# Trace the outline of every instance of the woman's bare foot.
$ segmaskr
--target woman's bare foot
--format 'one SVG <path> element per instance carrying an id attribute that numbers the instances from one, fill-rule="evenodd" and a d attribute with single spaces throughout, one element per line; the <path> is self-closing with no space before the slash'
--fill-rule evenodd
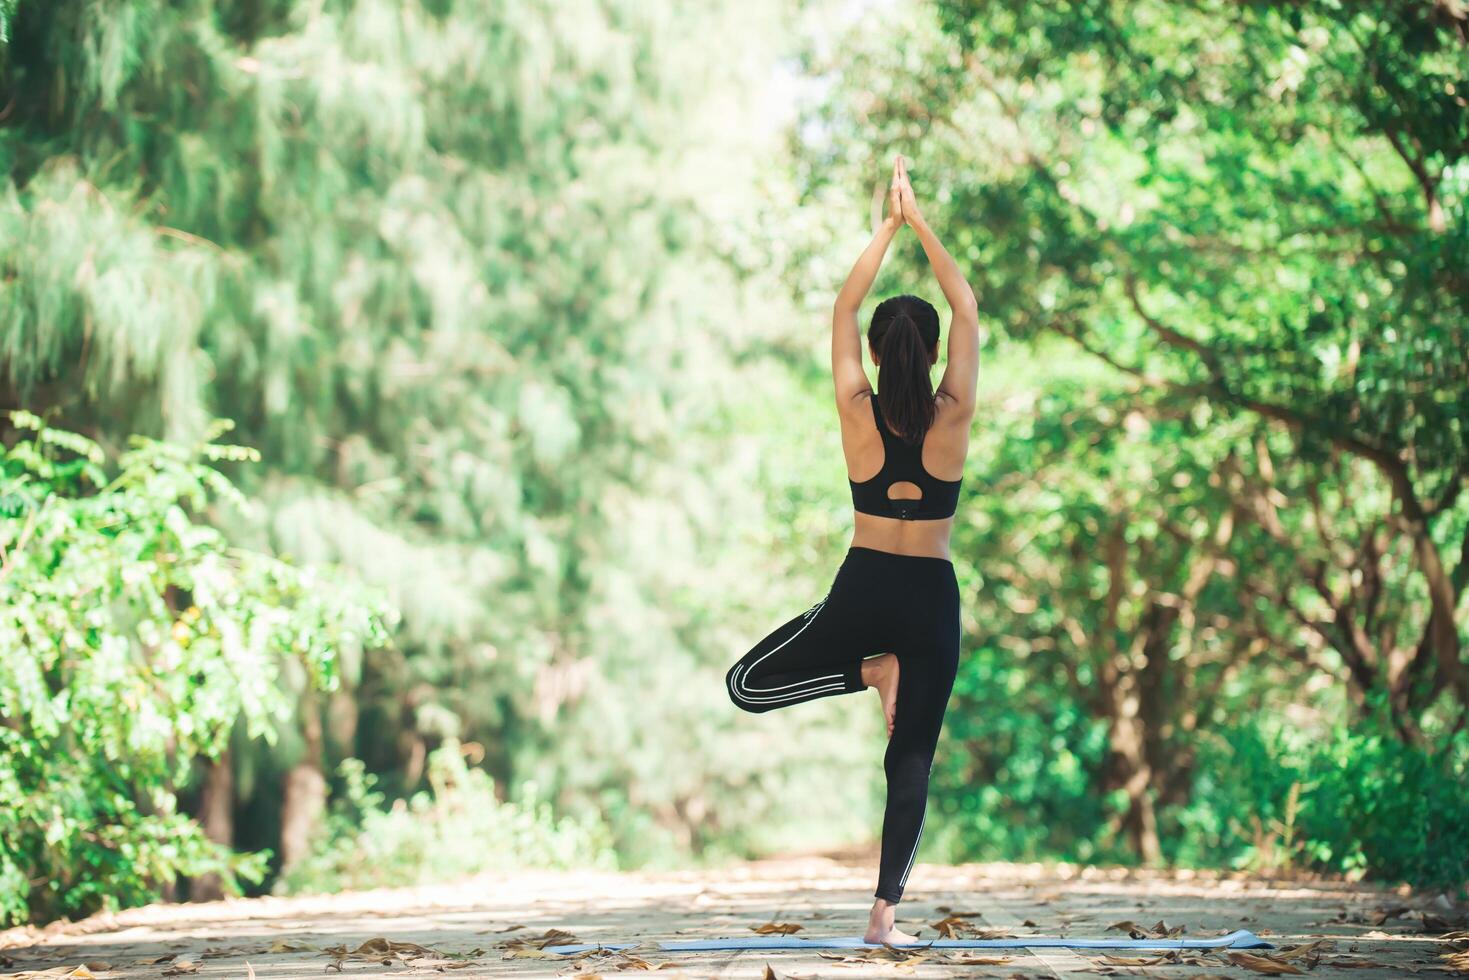
<path id="1" fill-rule="evenodd" d="M 868 925 L 864 937 L 864 942 L 899 944 L 919 942 L 917 938 L 896 929 L 894 924 L 896 905 L 881 899 L 877 899 L 871 911 Z"/>
<path id="2" fill-rule="evenodd" d="M 899 664 L 895 654 L 885 653 L 878 656 L 864 660 L 861 668 L 862 680 L 867 687 L 876 687 L 879 693 L 882 710 L 885 718 L 888 737 L 892 736 L 895 719 L 896 701 L 899 678 Z"/>

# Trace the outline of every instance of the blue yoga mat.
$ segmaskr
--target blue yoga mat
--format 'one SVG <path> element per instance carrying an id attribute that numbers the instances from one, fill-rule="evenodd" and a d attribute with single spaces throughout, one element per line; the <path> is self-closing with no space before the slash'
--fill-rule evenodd
<path id="1" fill-rule="evenodd" d="M 1237 930 L 1221 937 L 1190 939 L 1130 939 L 1126 938 L 1074 939 L 1036 937 L 978 940 L 935 939 L 908 944 L 891 944 L 898 948 L 991 949 L 1062 948 L 1156 950 L 1228 948 L 1239 949 L 1275 948 L 1248 930 Z M 801 938 L 784 935 L 659 942 L 657 947 L 666 951 L 681 951 L 881 948 L 883 944 L 867 943 L 859 936 L 827 938 Z M 568 954 L 600 949 L 621 950 L 641 945 L 636 943 L 608 944 L 584 944 L 544 946 L 546 952 Z"/>

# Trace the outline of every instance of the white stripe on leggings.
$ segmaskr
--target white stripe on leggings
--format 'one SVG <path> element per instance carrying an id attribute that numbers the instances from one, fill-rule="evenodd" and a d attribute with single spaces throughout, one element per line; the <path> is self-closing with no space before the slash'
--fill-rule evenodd
<path id="1" fill-rule="evenodd" d="M 817 691 L 835 690 L 845 687 L 845 682 L 840 674 L 828 675 L 803 681 L 790 685 L 782 685 L 781 688 L 796 687 L 800 689 L 783 693 L 770 693 L 778 688 L 751 688 L 744 681 L 748 668 L 743 665 L 738 667 L 731 678 L 732 692 L 742 700 L 748 702 L 782 702 L 801 698 Z M 763 692 L 758 695 L 745 693 L 746 690 Z"/>
<path id="2" fill-rule="evenodd" d="M 817 693 L 838 690 L 845 686 L 845 680 L 835 684 L 825 684 L 819 687 L 809 686 L 843 678 L 843 673 L 832 674 L 774 687 L 756 687 L 748 684 L 744 679 L 756 666 L 794 640 L 813 622 L 829 598 L 830 592 L 804 614 L 809 618 L 792 636 L 758 658 L 752 663 L 737 668 L 731 678 L 731 692 L 747 703 L 771 703 L 798 700 Z M 798 687 L 802 689 L 783 694 L 770 693 Z M 746 693 L 747 691 L 770 695 L 764 697 Z"/>
<path id="3" fill-rule="evenodd" d="M 899 889 L 904 888 L 916 854 L 926 820 L 926 807 L 924 814 L 921 819 L 917 837 L 907 866 L 900 878 L 899 883 Z"/>
<path id="4" fill-rule="evenodd" d="M 751 696 L 736 692 L 740 700 L 746 703 L 781 703 L 797 700 L 815 694 L 842 690 L 845 686 L 844 682 L 827 684 L 782 695 Z"/>

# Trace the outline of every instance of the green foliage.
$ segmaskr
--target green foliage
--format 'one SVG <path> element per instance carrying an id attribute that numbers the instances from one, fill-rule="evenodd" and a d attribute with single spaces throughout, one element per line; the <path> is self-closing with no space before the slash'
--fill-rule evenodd
<path id="1" fill-rule="evenodd" d="M 27 411 L 9 417 L 20 434 L 0 463 L 0 798 L 0 922 L 82 913 L 148 900 L 177 875 L 219 872 L 232 887 L 263 874 L 263 855 L 237 855 L 205 838 L 198 825 L 177 810 L 175 789 L 187 779 L 192 759 L 218 755 L 238 720 L 252 738 L 273 739 L 276 724 L 290 715 L 280 682 L 283 670 L 301 670 L 319 690 L 335 687 L 340 650 L 383 645 L 391 613 L 328 574 L 293 567 L 270 556 L 230 547 L 221 533 L 198 519 L 214 503 L 247 504 L 211 462 L 257 458 L 253 450 L 212 442 L 229 424 L 212 427 L 207 441 L 186 447 L 139 437 L 116 461 L 117 474 L 108 480 L 106 454 L 90 439 L 48 426 Z"/>
<path id="2" fill-rule="evenodd" d="M 1437 732 L 1427 745 L 1404 744 L 1394 731 L 1388 711 L 1380 709 L 1365 718 L 1321 733 L 1263 719 L 1228 726 L 1206 741 L 1199 754 L 1200 773 L 1194 800 L 1166 818 L 1178 822 L 1170 836 L 1175 856 L 1184 864 L 1226 861 L 1249 870 L 1307 869 L 1427 887 L 1460 888 L 1469 877 L 1469 732 Z"/>
<path id="3" fill-rule="evenodd" d="M 530 796 L 516 803 L 498 800 L 492 780 L 483 769 L 467 765 L 461 744 L 451 739 L 430 754 L 428 764 L 429 789 L 414 794 L 406 801 L 383 807 L 384 795 L 373 788 L 377 779 L 356 759 L 344 759 L 337 772 L 344 785 L 312 854 L 281 877 L 276 890 L 289 893 L 316 892 L 433 883 L 487 871 L 532 867 L 613 869 L 617 866 L 610 829 L 595 815 L 582 819 L 554 816 L 549 802 Z"/>

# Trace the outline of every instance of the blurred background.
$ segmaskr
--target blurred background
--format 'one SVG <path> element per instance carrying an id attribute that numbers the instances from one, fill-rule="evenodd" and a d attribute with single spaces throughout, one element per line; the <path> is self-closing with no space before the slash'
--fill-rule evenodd
<path id="1" fill-rule="evenodd" d="M 830 303 L 870 231 L 872 195 L 901 151 L 927 217 L 973 282 L 982 310 L 980 401 L 954 537 L 966 645 L 933 776 L 921 861 L 1046 860 L 1324 873 L 1461 889 L 1469 877 L 1469 498 L 1469 225 L 1469 12 L 1461 3 L 1115 2 L 524 0 L 4 0 L 0 5 L 0 436 L 0 926 L 149 901 L 425 882 L 507 867 L 696 867 L 778 852 L 875 848 L 884 792 L 877 699 L 833 699 L 754 717 L 728 702 L 722 675 L 756 640 L 822 596 L 849 542 L 852 518 L 829 379 Z M 901 231 L 870 298 L 915 291 L 945 309 L 914 236 Z"/>

